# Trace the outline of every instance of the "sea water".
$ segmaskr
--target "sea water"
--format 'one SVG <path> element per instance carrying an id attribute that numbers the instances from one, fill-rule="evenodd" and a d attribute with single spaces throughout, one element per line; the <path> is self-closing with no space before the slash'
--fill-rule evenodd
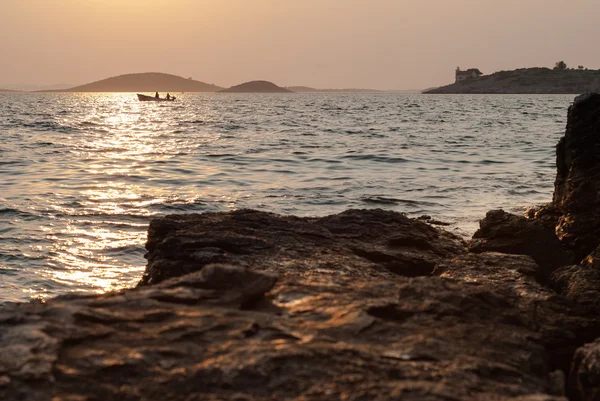
<path id="1" fill-rule="evenodd" d="M 304 216 L 322 216 L 353 208 L 384 208 L 415 217 L 425 215 L 450 224 L 447 229 L 465 237 L 471 236 L 486 211 L 500 207 L 519 214 L 527 206 L 551 201 L 555 171 L 555 145 L 564 132 L 567 112 L 574 95 L 430 95 L 385 93 L 365 94 L 177 94 L 177 102 L 139 102 L 134 94 L 47 94 L 19 93 L 0 95 L 0 303 L 49 297 L 70 292 L 101 292 L 135 286 L 145 268 L 144 247 L 150 219 L 172 213 L 197 213 L 252 208 L 271 212 Z"/>

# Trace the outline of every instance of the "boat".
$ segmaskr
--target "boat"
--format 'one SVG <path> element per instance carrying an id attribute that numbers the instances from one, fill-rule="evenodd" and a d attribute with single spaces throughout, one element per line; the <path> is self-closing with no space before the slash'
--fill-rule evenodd
<path id="1" fill-rule="evenodd" d="M 162 98 L 153 96 L 149 96 L 141 94 L 138 93 L 137 96 L 139 101 L 175 101 L 176 98 L 174 96 L 168 99 L 166 98 Z"/>

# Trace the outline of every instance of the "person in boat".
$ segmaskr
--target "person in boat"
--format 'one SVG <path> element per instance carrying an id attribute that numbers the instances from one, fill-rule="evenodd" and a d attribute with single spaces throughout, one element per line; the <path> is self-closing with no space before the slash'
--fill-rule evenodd
<path id="1" fill-rule="evenodd" d="M 155 94 L 155 98 L 157 98 L 158 100 L 159 96 L 158 92 L 157 91 Z"/>
<path id="2" fill-rule="evenodd" d="M 171 97 L 169 93 L 167 93 L 166 98 L 167 100 L 171 99 Z"/>

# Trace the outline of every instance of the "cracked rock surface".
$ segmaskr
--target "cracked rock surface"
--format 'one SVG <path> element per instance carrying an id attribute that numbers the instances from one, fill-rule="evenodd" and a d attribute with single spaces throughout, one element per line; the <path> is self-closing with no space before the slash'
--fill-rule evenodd
<path id="1" fill-rule="evenodd" d="M 584 326 L 597 331 L 591 320 L 557 301 L 531 277 L 538 266 L 527 256 L 483 254 L 460 256 L 439 267 L 435 276 L 412 278 L 401 277 L 385 278 L 353 277 L 348 275 L 276 278 L 271 274 L 229 265 L 210 265 L 197 272 L 150 286 L 103 295 L 58 297 L 45 304 L 14 305 L 3 307 L 0 322 L 1 337 L 0 400 L 295 400 L 300 399 L 401 400 L 563 400 L 564 375 L 552 365 L 554 356 L 547 347 L 555 341 L 568 343 L 570 334 Z M 496 263 L 512 266 L 507 270 Z M 559 330 L 570 324 L 568 332 Z"/>

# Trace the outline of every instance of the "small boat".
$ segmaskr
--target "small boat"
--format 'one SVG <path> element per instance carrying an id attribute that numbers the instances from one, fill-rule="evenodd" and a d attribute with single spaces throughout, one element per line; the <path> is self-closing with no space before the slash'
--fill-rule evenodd
<path id="1" fill-rule="evenodd" d="M 158 98 L 154 96 L 149 96 L 141 94 L 138 93 L 137 96 L 139 101 L 175 101 L 176 98 L 174 96 L 168 99 L 166 98 Z"/>

